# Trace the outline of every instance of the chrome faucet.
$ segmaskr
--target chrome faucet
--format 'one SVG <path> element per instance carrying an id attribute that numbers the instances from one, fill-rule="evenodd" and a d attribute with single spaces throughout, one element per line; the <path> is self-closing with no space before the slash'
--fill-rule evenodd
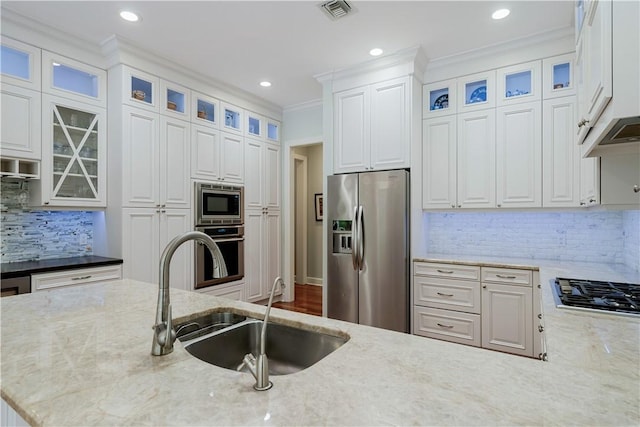
<path id="1" fill-rule="evenodd" d="M 242 362 L 238 367 L 239 371 L 246 365 L 256 380 L 256 382 L 253 386 L 255 390 L 261 391 L 265 391 L 271 388 L 273 385 L 269 378 L 268 359 L 266 353 L 266 333 L 270 311 L 272 304 L 276 286 L 280 282 L 282 290 L 286 287 L 281 277 L 277 277 L 273 283 L 261 331 L 260 342 L 260 352 L 257 357 L 257 358 L 251 353 L 246 354 Z"/>
<path id="2" fill-rule="evenodd" d="M 169 289 L 169 269 L 171 260 L 173 255 L 179 246 L 183 243 L 190 240 L 199 241 L 208 247 L 215 263 L 223 257 L 216 243 L 207 234 L 197 231 L 191 231 L 176 237 L 165 247 L 160 259 L 160 272 L 158 301 L 151 354 L 155 356 L 160 356 L 168 354 L 173 351 L 173 344 L 176 339 L 176 333 L 173 328 Z"/>

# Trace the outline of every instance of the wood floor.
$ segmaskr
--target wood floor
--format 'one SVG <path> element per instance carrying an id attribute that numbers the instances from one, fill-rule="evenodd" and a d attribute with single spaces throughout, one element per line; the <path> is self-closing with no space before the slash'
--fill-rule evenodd
<path id="1" fill-rule="evenodd" d="M 295 284 L 295 300 L 292 302 L 274 302 L 272 307 L 309 314 L 320 316 L 322 315 L 322 286 Z"/>

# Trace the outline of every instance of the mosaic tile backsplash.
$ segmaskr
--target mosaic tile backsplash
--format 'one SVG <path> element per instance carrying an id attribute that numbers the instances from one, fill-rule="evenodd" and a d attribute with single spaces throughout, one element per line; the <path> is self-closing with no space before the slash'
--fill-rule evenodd
<path id="1" fill-rule="evenodd" d="M 0 241 L 1 251 L 0 262 L 4 263 L 86 255 L 92 255 L 93 237 L 93 216 L 92 212 L 72 211 L 53 211 L 31 210 L 28 205 L 28 181 L 8 181 L 2 180 L 0 184 Z"/>
<path id="2" fill-rule="evenodd" d="M 424 213 L 426 227 L 427 251 L 432 253 L 470 255 L 484 255 L 538 259 L 554 259 L 572 261 L 615 263 L 621 263 L 638 270 L 640 245 L 640 210 L 626 211 L 525 212 L 479 213 L 475 212 L 445 213 Z"/>

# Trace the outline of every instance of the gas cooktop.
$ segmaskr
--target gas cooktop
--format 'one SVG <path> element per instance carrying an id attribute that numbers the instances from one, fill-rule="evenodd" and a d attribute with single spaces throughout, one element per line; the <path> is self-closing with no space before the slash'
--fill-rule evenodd
<path id="1" fill-rule="evenodd" d="M 558 308 L 568 308 L 595 311 L 606 311 L 615 314 L 631 316 L 640 316 L 640 284 L 619 283 L 603 281 L 557 278 L 551 282 Z"/>

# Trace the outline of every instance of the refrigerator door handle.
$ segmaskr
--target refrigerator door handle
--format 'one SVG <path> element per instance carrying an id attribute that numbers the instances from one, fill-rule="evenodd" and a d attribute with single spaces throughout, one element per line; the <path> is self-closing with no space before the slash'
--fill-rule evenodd
<path id="1" fill-rule="evenodd" d="M 358 206 L 354 207 L 352 226 L 352 245 L 351 250 L 353 270 L 358 270 L 358 260 L 357 256 L 358 256 L 357 250 L 358 246 L 357 242 L 358 234 L 358 227 L 357 218 Z"/>
<path id="2" fill-rule="evenodd" d="M 361 272 L 364 267 L 364 263 L 363 259 L 364 253 L 364 247 L 363 214 L 363 207 L 360 205 L 358 208 L 358 242 L 357 240 L 358 248 L 358 268 Z"/>

